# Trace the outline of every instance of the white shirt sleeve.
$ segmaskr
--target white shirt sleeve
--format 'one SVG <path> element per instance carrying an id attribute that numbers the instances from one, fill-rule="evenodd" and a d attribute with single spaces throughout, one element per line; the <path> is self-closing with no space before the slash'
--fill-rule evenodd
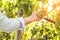
<path id="1" fill-rule="evenodd" d="M 0 30 L 5 31 L 3 32 L 8 32 L 20 30 L 24 30 L 25 29 L 25 25 L 24 20 L 22 17 L 15 19 L 13 19 L 9 18 L 11 19 L 8 18 L 0 12 Z"/>

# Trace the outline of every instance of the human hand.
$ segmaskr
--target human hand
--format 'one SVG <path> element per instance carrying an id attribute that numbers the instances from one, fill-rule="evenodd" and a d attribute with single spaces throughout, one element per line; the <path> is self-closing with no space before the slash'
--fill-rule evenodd
<path id="1" fill-rule="evenodd" d="M 33 11 L 31 15 L 32 20 L 34 21 L 38 21 L 37 12 L 35 11 Z"/>

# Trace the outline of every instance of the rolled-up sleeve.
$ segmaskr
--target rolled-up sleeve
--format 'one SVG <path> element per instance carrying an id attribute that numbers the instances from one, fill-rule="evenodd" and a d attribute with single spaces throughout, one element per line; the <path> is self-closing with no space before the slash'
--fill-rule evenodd
<path id="1" fill-rule="evenodd" d="M 22 17 L 15 19 L 8 18 L 0 12 L 0 30 L 5 31 L 3 32 L 8 32 L 20 30 L 24 31 L 25 27 L 24 19 Z"/>

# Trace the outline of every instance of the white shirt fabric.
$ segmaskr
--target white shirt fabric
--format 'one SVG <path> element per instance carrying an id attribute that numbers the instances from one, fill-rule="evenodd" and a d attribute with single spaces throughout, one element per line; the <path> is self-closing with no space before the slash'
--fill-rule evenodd
<path id="1" fill-rule="evenodd" d="M 24 31 L 25 27 L 24 19 L 22 17 L 15 19 L 8 18 L 0 12 L 0 30 L 1 30 L 5 32 L 9 32 L 13 31 L 22 30 Z"/>

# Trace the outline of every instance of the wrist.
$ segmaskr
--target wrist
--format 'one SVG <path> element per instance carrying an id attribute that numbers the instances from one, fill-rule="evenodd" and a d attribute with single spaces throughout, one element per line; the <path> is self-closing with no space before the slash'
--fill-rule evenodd
<path id="1" fill-rule="evenodd" d="M 31 19 L 31 16 L 24 18 L 25 24 L 26 24 L 30 23 Z"/>

